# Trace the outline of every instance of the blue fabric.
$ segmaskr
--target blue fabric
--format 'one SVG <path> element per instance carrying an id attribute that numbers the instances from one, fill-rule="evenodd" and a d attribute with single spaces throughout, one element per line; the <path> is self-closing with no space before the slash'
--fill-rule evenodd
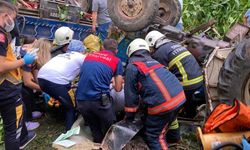
<path id="1" fill-rule="evenodd" d="M 66 131 L 70 130 L 73 124 L 74 124 L 75 118 L 76 120 L 75 113 L 76 113 L 70 96 L 68 93 L 69 89 L 70 91 L 71 86 L 70 84 L 66 85 L 62 85 L 56 84 L 46 80 L 42 79 L 38 79 L 39 83 L 40 88 L 41 86 L 42 91 L 46 92 L 48 94 L 52 97 L 56 99 L 57 100 L 59 100 L 62 105 L 62 107 L 65 111 L 64 115 L 65 119 L 65 125 Z"/>
<path id="2" fill-rule="evenodd" d="M 80 75 L 80 79 L 78 85 L 78 87 L 76 93 L 76 97 L 78 101 L 85 100 L 96 100 L 100 99 L 102 93 L 103 94 L 104 93 L 109 94 L 110 90 L 109 89 L 110 84 L 113 76 L 122 75 L 123 71 L 122 66 L 122 64 L 120 60 L 115 64 L 116 68 L 114 74 L 110 65 L 115 62 L 112 62 L 108 65 L 101 62 L 100 63 L 100 59 L 98 59 L 94 61 L 88 61 L 88 57 L 87 56 L 81 68 Z"/>
<path id="3" fill-rule="evenodd" d="M 67 52 L 75 51 L 76 52 L 84 53 L 86 49 L 84 46 L 82 41 L 77 40 L 73 40 L 69 43 L 68 47 L 68 51 Z"/>
<path id="4" fill-rule="evenodd" d="M 98 25 L 97 31 L 97 35 L 99 36 L 102 41 L 103 41 L 107 38 L 108 34 L 108 30 L 109 28 L 112 24 L 112 22 L 108 22 L 110 23 L 106 23 Z"/>
<path id="5" fill-rule="evenodd" d="M 165 143 L 167 147 L 167 141 L 163 133 L 166 132 L 165 134 L 168 135 L 169 133 L 169 127 L 174 120 L 176 119 L 178 112 L 178 110 L 175 110 L 175 111 L 161 115 L 150 115 L 146 116 L 146 120 L 144 124 L 145 128 L 145 140 L 150 149 L 155 150 L 162 150 L 167 148 L 165 147 L 163 147 L 162 143 Z M 173 131 L 171 134 L 173 139 L 178 139 L 180 134 L 176 133 L 174 135 Z M 162 137 L 161 142 L 160 144 L 160 137 Z"/>
<path id="6" fill-rule="evenodd" d="M 246 19 L 247 17 L 247 24 L 250 25 L 250 10 L 249 8 L 245 14 Z"/>

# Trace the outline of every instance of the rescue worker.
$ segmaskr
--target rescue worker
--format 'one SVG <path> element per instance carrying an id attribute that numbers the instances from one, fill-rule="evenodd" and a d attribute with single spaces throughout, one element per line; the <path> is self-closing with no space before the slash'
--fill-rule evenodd
<path id="1" fill-rule="evenodd" d="M 4 1 L 0 1 L 0 65 L 0 111 L 4 126 L 4 132 L 5 150 L 15 150 L 22 149 L 37 136 L 34 132 L 28 132 L 23 120 L 23 102 L 21 98 L 21 80 L 20 67 L 24 65 L 32 64 L 36 58 L 35 54 L 27 53 L 23 58 L 18 60 L 13 52 L 12 48 L 10 44 L 10 39 L 8 39 L 8 35 L 13 29 L 15 25 L 14 23 L 15 17 L 16 19 L 17 12 L 16 8 L 12 5 Z"/>
<path id="2" fill-rule="evenodd" d="M 144 126 L 145 128 L 145 139 L 150 149 L 155 150 L 164 150 L 168 149 L 168 144 L 167 144 L 165 135 L 168 134 L 168 130 L 173 121 L 175 121 L 178 113 L 182 106 L 186 102 L 185 94 L 181 85 L 177 78 L 173 74 L 167 70 L 157 61 L 150 57 L 150 50 L 148 45 L 146 41 L 142 39 L 136 39 L 130 43 L 127 50 L 127 54 L 129 58 L 129 62 L 126 69 L 125 82 L 125 110 L 126 114 L 125 119 L 128 121 L 134 121 L 135 114 L 138 110 L 140 103 L 142 103 L 146 106 L 147 110 L 145 116 Z M 140 97 L 143 100 L 140 102 Z"/>
<path id="3" fill-rule="evenodd" d="M 103 41 L 107 38 L 108 34 L 108 30 L 112 23 L 112 21 L 110 17 L 109 16 L 107 5 L 107 0 L 92 0 L 92 31 L 95 32 L 100 35 L 102 41 Z M 97 27 L 98 25 L 98 29 Z"/>
<path id="4" fill-rule="evenodd" d="M 75 99 L 73 90 L 71 88 L 71 83 L 78 75 L 80 71 L 80 68 L 84 61 L 85 57 L 84 52 L 85 54 L 85 48 L 82 42 L 77 40 L 72 40 L 69 45 L 68 47 L 68 51 L 64 54 L 60 54 L 53 58 L 40 69 L 38 73 L 38 81 L 42 91 L 46 93 L 55 99 L 60 101 L 62 105 L 62 107 L 65 111 L 65 123 L 66 131 L 70 130 L 76 118 L 75 115 Z M 47 97 L 49 96 L 44 96 Z"/>
<path id="5" fill-rule="evenodd" d="M 147 34 L 147 35 L 145 39 L 148 43 L 151 49 L 152 58 L 153 58 L 158 61 L 165 66 L 178 78 L 182 85 L 184 89 L 187 100 L 184 113 L 185 113 L 185 117 L 191 118 L 195 117 L 196 113 L 196 107 L 201 104 L 205 103 L 204 90 L 203 76 L 201 67 L 199 65 L 194 57 L 185 47 L 181 46 L 181 45 L 169 40 L 161 33 L 157 31 L 152 31 Z M 199 101 L 193 98 L 199 96 L 197 95 L 201 95 L 201 100 Z"/>
<path id="6" fill-rule="evenodd" d="M 55 37 L 53 43 L 56 47 L 53 48 L 51 52 L 52 56 L 53 57 L 58 55 L 59 54 L 67 53 L 66 52 L 68 49 L 67 48 L 71 40 L 73 39 L 74 31 L 72 30 L 68 27 L 63 26 L 63 27 L 58 28 L 55 33 Z"/>
<path id="7" fill-rule="evenodd" d="M 122 82 L 123 84 L 122 74 L 123 72 L 121 60 L 115 56 L 117 52 L 117 45 L 118 45 L 116 41 L 112 39 L 106 39 L 103 44 L 104 50 L 97 52 L 88 54 L 81 68 L 80 77 L 76 93 L 76 97 L 78 104 L 78 108 L 83 117 L 88 124 L 90 128 L 95 142 L 97 143 L 101 143 L 109 127 L 113 124 L 116 119 L 114 111 L 112 105 L 110 97 L 110 84 L 113 76 L 114 78 L 114 89 L 118 92 L 122 91 Z"/>

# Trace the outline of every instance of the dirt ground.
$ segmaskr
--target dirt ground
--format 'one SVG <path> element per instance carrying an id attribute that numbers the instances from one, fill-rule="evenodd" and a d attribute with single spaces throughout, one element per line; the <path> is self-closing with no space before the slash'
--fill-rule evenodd
<path id="1" fill-rule="evenodd" d="M 51 119 L 50 117 L 44 116 L 44 117 L 36 121 L 39 121 L 41 125 L 36 131 L 37 135 L 36 139 L 29 144 L 26 149 L 27 150 L 53 150 L 52 146 L 52 142 L 62 133 L 64 129 L 64 125 L 62 121 L 59 119 Z M 170 148 L 170 150 L 177 150 L 175 149 L 182 150 L 198 150 L 200 149 L 196 138 L 196 134 L 190 129 L 184 129 L 186 130 L 182 132 L 182 143 L 175 148 Z M 130 143 L 124 150 L 149 150 L 141 138 L 137 138 L 131 142 Z M 0 145 L 0 150 L 2 150 L 4 145 Z"/>

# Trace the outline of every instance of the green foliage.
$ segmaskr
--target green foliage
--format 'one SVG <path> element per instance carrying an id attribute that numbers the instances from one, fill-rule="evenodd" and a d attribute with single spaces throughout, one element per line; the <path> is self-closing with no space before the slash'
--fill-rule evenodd
<path id="1" fill-rule="evenodd" d="M 225 35 L 229 28 L 237 22 L 239 21 L 242 22 L 243 17 L 247 9 L 250 8 L 250 0 L 184 0 L 183 17 L 184 26 L 186 31 L 189 31 L 194 28 L 202 24 L 207 22 L 211 19 L 215 19 L 217 22 L 215 26 L 215 27 L 221 35 Z"/>

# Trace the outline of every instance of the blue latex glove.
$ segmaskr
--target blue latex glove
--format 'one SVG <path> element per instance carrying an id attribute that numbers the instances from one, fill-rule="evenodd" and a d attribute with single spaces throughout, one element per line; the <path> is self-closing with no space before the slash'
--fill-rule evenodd
<path id="1" fill-rule="evenodd" d="M 244 137 L 242 140 L 243 150 L 250 150 L 250 145 Z"/>
<path id="2" fill-rule="evenodd" d="M 42 94 L 45 102 L 48 103 L 48 102 L 51 98 L 47 93 L 43 92 L 43 94 Z"/>
<path id="3" fill-rule="evenodd" d="M 36 55 L 31 53 L 26 53 L 23 58 L 25 65 L 27 65 L 31 64 L 35 61 L 36 57 Z"/>

